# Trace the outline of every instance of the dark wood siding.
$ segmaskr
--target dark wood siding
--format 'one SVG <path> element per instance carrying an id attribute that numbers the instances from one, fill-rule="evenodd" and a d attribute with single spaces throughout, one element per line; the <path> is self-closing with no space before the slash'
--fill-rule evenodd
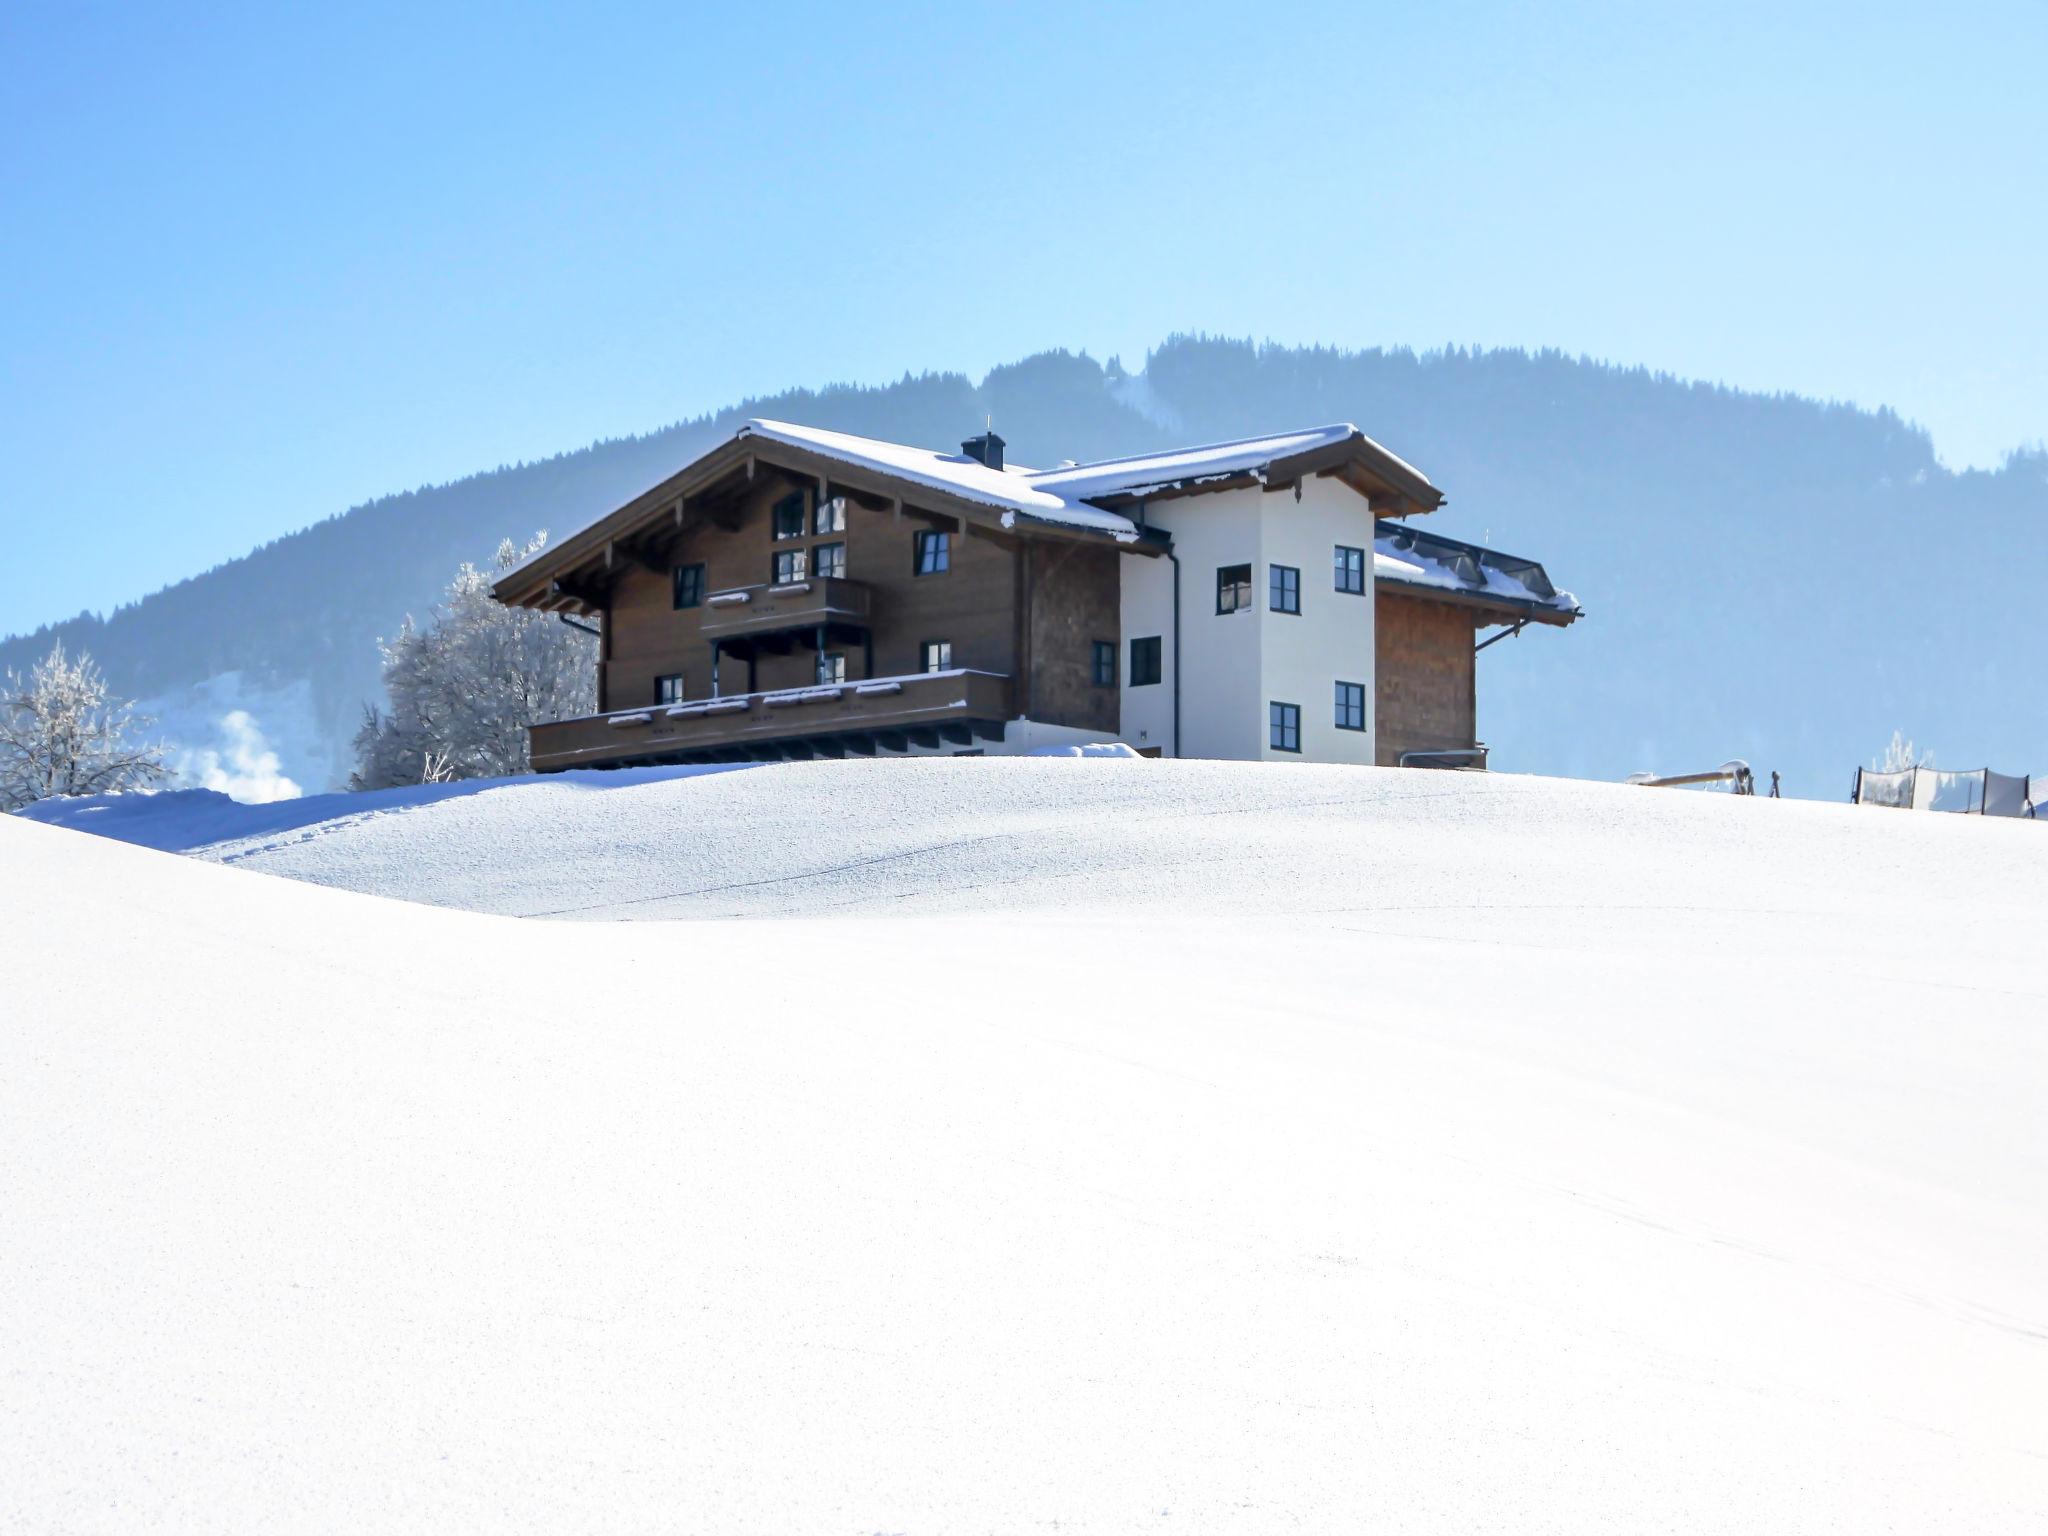
<path id="1" fill-rule="evenodd" d="M 1472 609 L 1392 592 L 1382 585 L 1376 593 L 1376 762 L 1383 766 L 1395 765 L 1403 752 L 1468 747 L 1474 744 L 1476 727 L 1474 634 L 1476 619 Z"/>
<path id="2" fill-rule="evenodd" d="M 833 641 L 846 652 L 848 678 L 896 675 L 919 670 L 923 641 L 950 640 L 954 666 L 1016 675 L 1016 541 L 1003 535 L 960 529 L 956 520 L 866 508 L 848 499 L 845 534 L 806 538 L 805 546 L 842 539 L 847 546 L 845 577 L 872 589 L 872 674 L 859 641 Z M 616 576 L 610 591 L 610 647 L 603 685 L 607 706 L 614 711 L 653 704 L 659 676 L 681 672 L 687 699 L 710 696 L 711 648 L 699 632 L 705 610 L 673 608 L 672 567 L 702 562 L 707 593 L 768 583 L 775 549 L 794 547 L 771 538 L 771 508 L 798 485 L 764 465 L 756 487 L 740 503 L 733 528 L 706 522 L 689 525 L 655 552 L 652 568 L 635 564 Z M 813 680 L 814 654 L 806 643 L 782 655 L 760 655 L 753 685 L 759 689 L 796 688 Z M 950 570 L 920 577 L 914 574 L 915 533 L 938 525 L 950 532 Z M 747 690 L 746 661 L 729 654 L 721 661 L 721 693 Z M 1114 553 L 1107 550 L 1112 618 L 1116 591 Z"/>
<path id="3" fill-rule="evenodd" d="M 1034 720 L 1057 725 L 1114 732 L 1120 728 L 1120 690 L 1095 684 L 1092 668 L 1092 644 L 1097 641 L 1109 641 L 1121 654 L 1119 549 L 1103 544 L 1046 540 L 1027 545 L 1029 675 L 1023 687 L 1020 710 Z"/>

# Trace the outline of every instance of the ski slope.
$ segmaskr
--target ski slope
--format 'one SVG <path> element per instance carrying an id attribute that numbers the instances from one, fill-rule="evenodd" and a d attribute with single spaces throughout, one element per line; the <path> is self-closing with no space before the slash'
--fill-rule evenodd
<path id="1" fill-rule="evenodd" d="M 0 1528 L 617 1531 L 2034 1531 L 2048 1526 L 2048 1042 L 2048 842 L 2030 825 L 1495 776 L 1105 760 L 925 760 L 511 784 L 247 826 L 216 820 L 190 858 L 0 817 L 0 1190 Z"/>

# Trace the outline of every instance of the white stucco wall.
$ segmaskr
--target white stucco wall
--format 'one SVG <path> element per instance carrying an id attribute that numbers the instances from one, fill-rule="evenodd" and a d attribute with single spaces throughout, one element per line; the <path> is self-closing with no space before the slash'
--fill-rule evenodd
<path id="1" fill-rule="evenodd" d="M 1264 697 L 1301 706 L 1303 759 L 1371 765 L 1374 760 L 1374 588 L 1372 578 L 1372 514 L 1366 500 L 1337 479 L 1311 477 L 1302 483 L 1299 503 L 1290 491 L 1263 495 L 1260 506 L 1262 567 L 1258 577 L 1262 617 L 1261 673 Z M 1268 572 L 1275 563 L 1300 570 L 1300 616 L 1265 612 Z M 1335 727 L 1334 684 L 1340 679 L 1364 687 L 1367 729 L 1361 733 Z M 1339 544 L 1363 549 L 1366 580 L 1362 596 L 1336 592 L 1332 557 Z M 1266 757 L 1292 758 L 1267 749 Z"/>
<path id="2" fill-rule="evenodd" d="M 1121 613 L 1121 647 L 1119 665 L 1122 740 L 1140 750 L 1160 749 L 1161 756 L 1174 756 L 1173 722 L 1174 652 L 1173 592 L 1174 566 L 1164 557 L 1126 554 L 1120 557 Z M 1160 637 L 1161 675 L 1158 684 L 1133 687 L 1131 680 L 1131 642 L 1139 637 Z"/>
<path id="3" fill-rule="evenodd" d="M 1148 521 L 1170 530 L 1181 566 L 1181 756 L 1249 760 L 1262 755 L 1265 727 L 1260 692 L 1261 596 L 1255 608 L 1219 616 L 1215 610 L 1216 569 L 1233 564 L 1252 564 L 1255 584 L 1262 579 L 1258 491 L 1235 491 L 1175 499 L 1148 507 Z M 1166 648 L 1171 651 L 1170 611 Z"/>
<path id="4" fill-rule="evenodd" d="M 1371 565 L 1373 516 L 1366 501 L 1338 480 L 1310 478 L 1300 492 L 1246 489 L 1167 500 L 1146 508 L 1146 521 L 1171 531 L 1181 568 L 1181 754 L 1190 757 L 1297 760 L 1296 755 L 1269 749 L 1268 703 L 1279 700 L 1301 707 L 1302 760 L 1371 764 L 1374 759 L 1374 599 Z M 1167 560 L 1125 555 L 1122 565 L 1124 655 L 1123 738 L 1137 746 L 1163 742 L 1171 753 L 1172 565 Z M 1162 687 L 1130 689 L 1127 678 L 1129 637 L 1154 633 L 1164 636 Z M 1254 608 L 1225 615 L 1216 614 L 1217 569 L 1238 563 L 1252 566 Z M 1368 730 L 1340 731 L 1335 726 L 1334 683 L 1340 679 L 1364 686 Z M 1366 551 L 1364 595 L 1336 593 L 1332 554 L 1339 543 Z M 1300 570 L 1300 615 L 1269 611 L 1269 568 L 1276 563 Z"/>

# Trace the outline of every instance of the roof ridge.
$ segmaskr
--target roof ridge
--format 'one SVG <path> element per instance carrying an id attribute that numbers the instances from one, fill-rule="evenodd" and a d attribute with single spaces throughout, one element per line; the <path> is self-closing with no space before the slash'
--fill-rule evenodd
<path id="1" fill-rule="evenodd" d="M 1363 436 L 1361 429 L 1353 422 L 1335 422 L 1254 434 L 1239 438 L 1205 443 L 1184 444 L 1145 452 L 1071 464 L 1033 472 L 1033 477 L 1075 474 L 1153 459 L 1217 451 L 1290 437 L 1300 437 L 1340 431 Z"/>

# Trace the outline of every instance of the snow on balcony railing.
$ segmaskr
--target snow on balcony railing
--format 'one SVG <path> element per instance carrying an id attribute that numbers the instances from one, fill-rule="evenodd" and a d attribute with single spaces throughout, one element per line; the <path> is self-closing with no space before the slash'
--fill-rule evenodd
<path id="1" fill-rule="evenodd" d="M 905 688 L 975 675 L 1006 679 L 1009 675 L 976 669 L 956 668 L 942 671 L 910 673 L 838 684 L 815 685 L 680 702 L 658 710 L 665 719 L 678 720 L 749 713 L 756 702 L 774 708 L 844 701 L 848 696 L 871 697 L 901 694 Z M 618 728 L 652 725 L 655 710 L 634 709 L 586 718 Z M 575 721 L 551 722 L 572 725 Z"/>
<path id="2" fill-rule="evenodd" d="M 763 701 L 768 708 L 777 708 L 826 702 L 838 702 L 844 695 L 844 687 L 826 685 L 822 686 L 781 691 L 763 695 Z"/>

